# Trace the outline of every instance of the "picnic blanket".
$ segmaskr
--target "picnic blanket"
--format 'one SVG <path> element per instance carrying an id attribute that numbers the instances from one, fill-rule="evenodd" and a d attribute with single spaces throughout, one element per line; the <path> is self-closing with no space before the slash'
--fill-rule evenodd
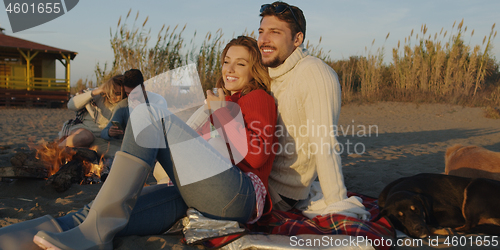
<path id="1" fill-rule="evenodd" d="M 354 195 L 363 198 L 363 204 L 370 213 L 372 217 L 367 222 L 356 218 L 343 215 L 333 214 L 322 216 L 317 216 L 312 219 L 307 218 L 298 210 L 294 210 L 286 212 L 282 211 L 274 211 L 265 218 L 262 218 L 257 224 L 251 225 L 247 225 L 247 229 L 244 233 L 239 233 L 212 238 L 205 241 L 201 242 L 206 248 L 218 248 L 226 245 L 247 234 L 282 235 L 286 236 L 309 235 L 343 235 L 350 236 L 348 244 L 361 244 L 371 246 L 376 249 L 390 249 L 389 243 L 395 239 L 395 230 L 387 219 L 383 217 L 373 221 L 379 216 L 379 208 L 377 203 L 377 199 L 359 194 L 348 192 L 349 197 Z"/>

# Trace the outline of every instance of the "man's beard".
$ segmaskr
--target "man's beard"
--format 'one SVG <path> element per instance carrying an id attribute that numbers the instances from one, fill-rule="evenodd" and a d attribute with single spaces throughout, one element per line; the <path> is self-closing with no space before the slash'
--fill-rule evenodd
<path id="1" fill-rule="evenodd" d="M 280 60 L 279 55 L 280 54 L 276 54 L 276 56 L 270 60 L 266 62 L 264 62 L 264 57 L 262 57 L 262 62 L 263 66 L 273 68 L 277 67 L 283 63 L 285 61 Z M 259 49 L 261 50 L 264 48 L 268 48 L 272 49 L 276 51 L 276 48 L 268 45 L 263 45 L 265 46 L 260 46 Z"/>
<path id="2" fill-rule="evenodd" d="M 269 61 L 265 62 L 263 60 L 262 64 L 266 67 L 274 68 L 277 67 L 282 64 L 282 62 L 279 58 L 279 56 L 276 56 L 275 58 Z"/>

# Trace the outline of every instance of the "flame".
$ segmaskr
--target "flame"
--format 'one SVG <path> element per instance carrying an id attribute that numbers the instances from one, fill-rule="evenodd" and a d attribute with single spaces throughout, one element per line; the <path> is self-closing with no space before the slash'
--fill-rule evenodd
<path id="1" fill-rule="evenodd" d="M 57 142 L 52 142 L 50 143 L 43 143 L 33 148 L 36 149 L 36 158 L 42 161 L 46 167 L 48 171 L 48 177 L 58 172 L 60 167 L 70 161 L 73 156 L 77 152 L 67 150 L 58 146 Z"/>
<path id="2" fill-rule="evenodd" d="M 83 164 L 83 167 L 86 178 L 87 177 L 98 176 L 96 177 L 100 178 L 102 171 L 104 167 L 104 162 L 105 162 L 103 158 L 105 156 L 103 155 L 105 154 L 101 155 L 98 165 L 90 162 L 85 161 Z M 93 146 L 89 149 L 96 151 L 97 150 L 97 146 Z"/>
<path id="3" fill-rule="evenodd" d="M 75 151 L 65 147 L 59 147 L 57 142 L 47 143 L 43 142 L 39 145 L 31 145 L 30 147 L 36 150 L 36 158 L 43 162 L 48 171 L 47 178 L 53 175 L 59 171 L 60 167 L 72 160 L 73 156 L 77 153 Z M 100 182 L 101 173 L 105 166 L 104 153 L 100 159 L 98 165 L 88 161 L 82 161 L 82 170 L 85 177 L 80 184 L 87 184 L 96 183 Z M 89 149 L 96 151 L 97 147 L 98 146 L 94 146 Z"/>

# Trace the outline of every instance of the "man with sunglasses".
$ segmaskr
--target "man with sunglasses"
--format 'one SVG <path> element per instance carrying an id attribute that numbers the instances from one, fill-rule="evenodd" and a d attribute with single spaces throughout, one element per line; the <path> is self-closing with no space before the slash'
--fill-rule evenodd
<path id="1" fill-rule="evenodd" d="M 309 215 L 313 217 L 318 214 L 339 213 L 366 219 L 367 213 L 358 197 L 347 198 L 341 166 L 341 159 L 335 148 L 338 144 L 333 130 L 339 119 L 341 103 L 341 92 L 337 75 L 334 70 L 321 60 L 309 55 L 303 44 L 306 32 L 306 20 L 301 10 L 297 7 L 279 1 L 271 4 L 262 5 L 260 11 L 261 20 L 259 30 L 258 44 L 262 55 L 263 64 L 269 68 L 269 73 L 272 79 L 271 90 L 276 100 L 279 112 L 277 131 L 281 131 L 279 138 L 280 148 L 276 154 L 269 181 L 270 191 L 275 209 L 286 211 L 294 207 L 305 207 L 311 204 L 308 198 L 313 182 L 317 176 L 324 195 L 322 200 L 316 202 L 314 206 L 319 209 L 308 208 Z"/>

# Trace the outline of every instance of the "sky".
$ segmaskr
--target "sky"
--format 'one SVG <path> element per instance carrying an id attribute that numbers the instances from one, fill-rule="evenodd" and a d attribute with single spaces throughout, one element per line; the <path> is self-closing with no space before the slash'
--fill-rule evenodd
<path id="1" fill-rule="evenodd" d="M 204 36 L 209 32 L 214 33 L 221 28 L 226 41 L 245 32 L 257 32 L 260 20 L 259 11 L 261 5 L 269 2 L 250 0 L 140 0 L 81 0 L 72 10 L 49 22 L 23 31 L 13 33 L 5 10 L 0 10 L 0 27 L 4 28 L 6 34 L 12 36 L 79 53 L 71 63 L 71 81 L 74 86 L 79 78 L 93 80 L 95 64 L 112 63 L 113 55 L 110 43 L 110 31 L 114 32 L 120 17 L 124 18 L 131 9 L 132 13 L 128 24 L 132 25 L 137 12 L 139 12 L 138 25 L 148 17 L 146 28 L 151 29 L 151 34 L 154 39 L 162 26 L 187 26 L 182 36 L 189 42 L 197 31 L 195 45 L 199 47 Z M 420 33 L 421 25 L 426 24 L 429 34 L 439 33 L 443 29 L 448 32 L 448 36 L 440 41 L 447 42 L 451 33 L 457 33 L 456 27 L 452 28 L 454 22 L 459 23 L 463 18 L 467 31 L 464 37 L 465 44 L 482 45 L 483 37 L 489 35 L 493 24 L 500 21 L 500 1 L 496 0 L 368 0 L 290 0 L 286 2 L 302 9 L 307 21 L 306 40 L 315 45 L 321 40 L 320 46 L 332 60 L 346 59 L 352 56 L 361 56 L 376 52 L 378 48 L 385 47 L 385 62 L 390 63 L 392 51 L 397 45 L 399 41 L 404 42 L 411 32 Z M 493 54 L 498 62 L 500 58 L 500 36 L 493 40 Z M 64 68 L 61 63 L 56 62 L 56 78 L 64 78 Z M 474 35 L 470 36 L 473 29 Z"/>

